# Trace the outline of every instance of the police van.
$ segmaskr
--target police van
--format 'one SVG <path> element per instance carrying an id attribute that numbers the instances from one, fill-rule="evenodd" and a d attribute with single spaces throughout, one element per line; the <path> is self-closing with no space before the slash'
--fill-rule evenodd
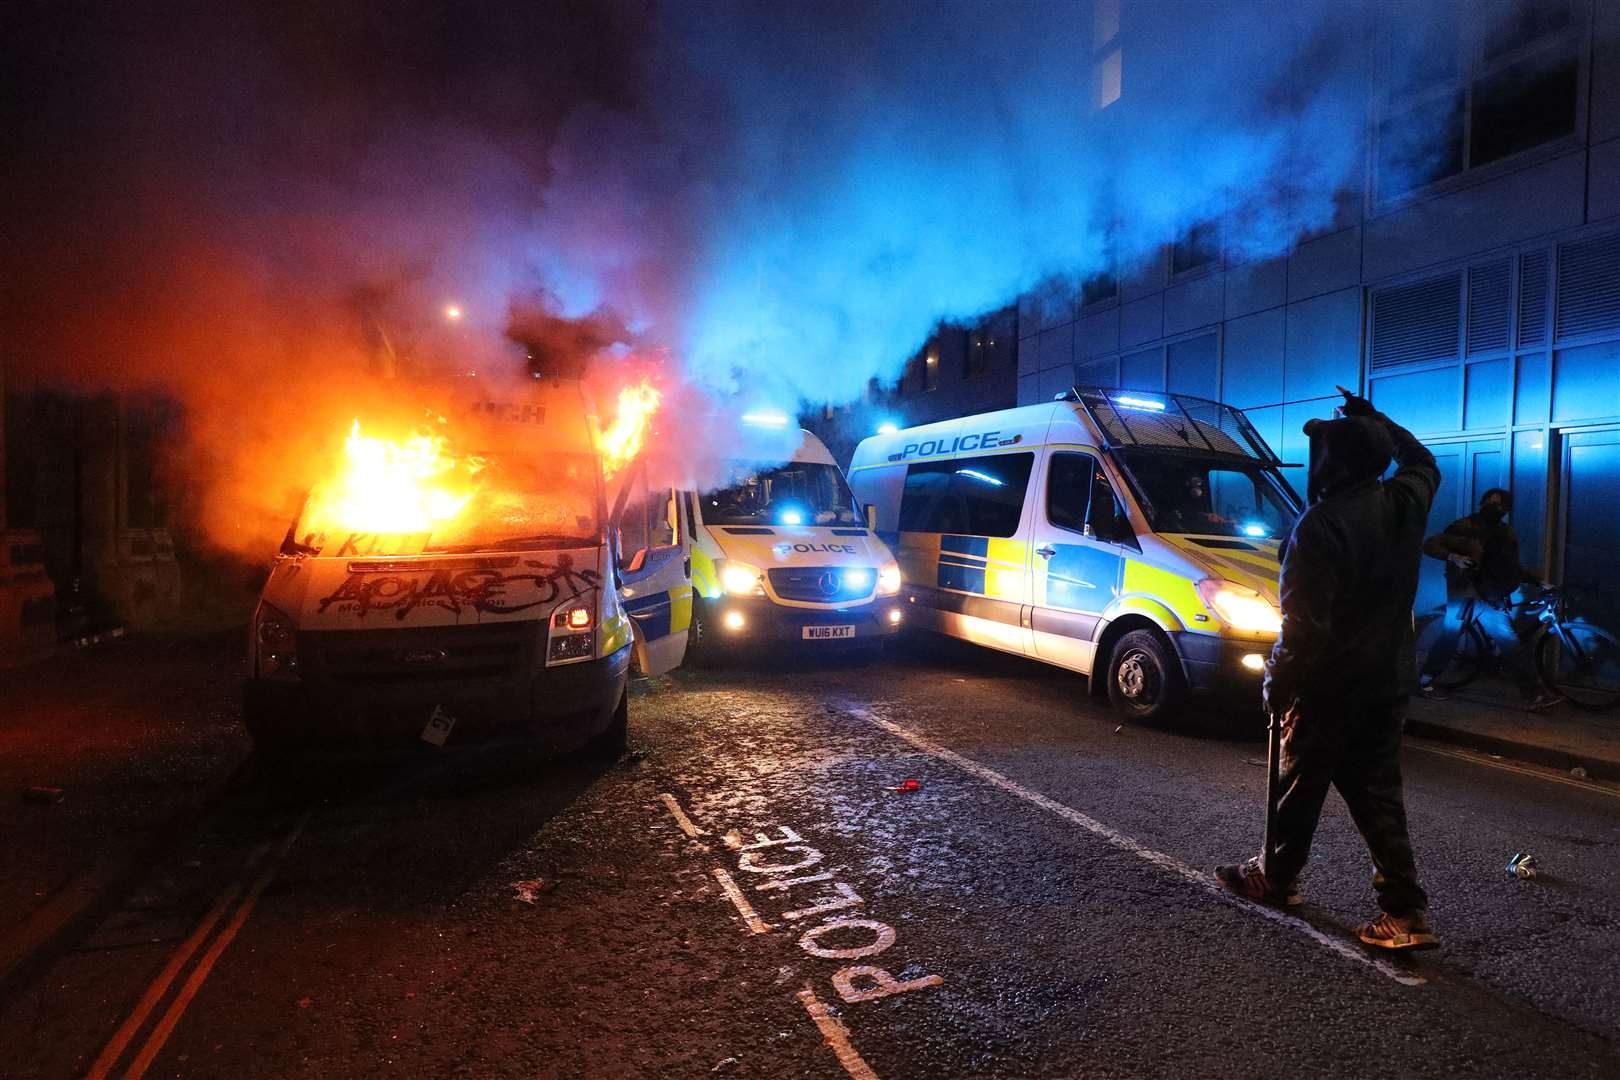
<path id="1" fill-rule="evenodd" d="M 832 454 L 814 434 L 801 430 L 785 461 L 713 460 L 701 465 L 712 490 L 686 492 L 686 517 L 691 529 L 693 601 L 689 629 L 694 661 L 714 658 L 716 652 L 751 643 L 773 643 L 807 649 L 834 647 L 871 650 L 902 627 L 901 570 L 889 547 L 871 530 Z M 787 425 L 786 417 L 744 417 L 745 423 Z M 793 432 L 783 431 L 791 445 Z"/>
<path id="2" fill-rule="evenodd" d="M 1222 695 L 1258 705 L 1261 671 L 1279 629 L 1278 548 L 1302 507 L 1280 472 L 1280 461 L 1239 409 L 1183 394 L 1076 387 L 1054 401 L 882 434 L 863 440 L 853 455 L 849 478 L 857 497 L 873 508 L 877 528 L 897 548 L 910 624 L 1087 674 L 1092 695 L 1106 694 L 1119 711 L 1136 718 L 1170 716 L 1192 692 Z"/>
<path id="3" fill-rule="evenodd" d="M 480 453 L 441 455 L 428 435 L 414 436 L 395 449 L 366 444 L 357 420 L 346 463 L 309 492 L 287 532 L 252 619 L 243 714 L 256 743 L 281 749 L 335 736 L 418 738 L 438 744 L 490 733 L 515 734 L 545 744 L 588 745 L 608 755 L 624 747 L 627 725 L 627 684 L 630 667 L 655 675 L 681 663 L 691 605 L 689 524 L 675 491 L 650 489 L 636 465 L 607 477 L 594 410 L 579 383 L 557 381 L 523 388 L 520 401 L 463 401 L 454 426 Z"/>

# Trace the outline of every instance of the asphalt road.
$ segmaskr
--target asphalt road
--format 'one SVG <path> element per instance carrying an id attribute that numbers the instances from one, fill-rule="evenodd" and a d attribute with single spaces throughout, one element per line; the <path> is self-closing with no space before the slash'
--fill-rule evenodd
<path id="1" fill-rule="evenodd" d="M 1258 848 L 1266 751 L 1258 730 L 1205 717 L 1172 729 L 1123 726 L 1062 672 L 926 638 L 885 664 L 793 664 L 778 657 L 640 686 L 632 703 L 632 756 L 609 767 L 475 746 L 388 760 L 331 759 L 290 770 L 253 769 L 185 829 L 115 914 L 0 1014 L 0 1076 L 898 1077 L 1616 1075 L 1620 1068 L 1620 792 L 1414 742 L 1405 753 L 1414 838 L 1444 948 L 1419 956 L 1371 955 L 1350 930 L 1373 911 L 1369 862 L 1340 804 L 1331 797 L 1305 884 L 1309 904 L 1296 919 L 1228 899 L 1209 885 L 1208 868 Z M 1544 875 L 1524 882 L 1503 872 L 1511 854 L 1532 851 Z"/>

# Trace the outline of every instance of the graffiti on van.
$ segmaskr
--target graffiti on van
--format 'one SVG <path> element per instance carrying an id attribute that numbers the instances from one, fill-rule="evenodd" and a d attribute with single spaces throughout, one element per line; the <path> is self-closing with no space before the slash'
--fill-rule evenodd
<path id="1" fill-rule="evenodd" d="M 390 612 L 401 622 L 419 608 L 439 608 L 459 615 L 468 609 L 487 614 L 511 614 L 549 604 L 599 586 L 602 576 L 594 569 L 576 567 L 571 556 L 561 555 L 554 564 L 526 559 L 516 571 L 493 567 L 443 568 L 413 572 L 350 572 L 334 592 L 318 601 L 318 612 L 333 611 L 362 618 L 374 612 Z"/>

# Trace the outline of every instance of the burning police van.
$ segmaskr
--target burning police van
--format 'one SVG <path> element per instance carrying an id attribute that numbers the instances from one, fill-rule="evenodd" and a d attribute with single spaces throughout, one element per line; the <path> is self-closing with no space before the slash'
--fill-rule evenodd
<path id="1" fill-rule="evenodd" d="M 877 525 L 896 547 L 906 580 L 907 615 L 921 627 L 1087 674 L 1093 694 L 1105 693 L 1122 713 L 1141 718 L 1168 715 L 1192 692 L 1226 695 L 1258 706 L 1261 671 L 1280 626 L 1278 603 L 1279 546 L 1301 509 L 1297 498 L 1280 474 L 1281 462 L 1238 409 L 1182 394 L 1076 387 L 1055 401 L 868 437 L 855 450 L 849 475 L 856 495 L 875 507 Z"/>
<path id="2" fill-rule="evenodd" d="M 728 461 L 709 462 L 704 472 L 721 474 L 724 481 L 713 490 L 688 494 L 694 589 L 690 643 L 696 658 L 741 644 L 767 642 L 818 648 L 845 642 L 855 649 L 871 647 L 899 631 L 902 621 L 900 568 L 886 544 L 873 533 L 830 452 L 813 433 L 801 430 L 786 462 Z M 744 416 L 744 423 L 787 425 L 786 417 Z"/>
<path id="3" fill-rule="evenodd" d="M 551 745 L 587 743 L 606 754 L 622 749 L 627 734 L 627 677 L 632 663 L 652 675 L 679 665 L 687 633 L 672 620 L 641 622 L 635 609 L 690 604 L 687 552 L 675 494 L 631 496 L 644 415 L 631 432 L 601 429 L 578 383 L 535 383 L 516 404 L 482 401 L 456 420 L 455 439 L 430 427 L 393 439 L 371 434 L 356 421 L 334 474 L 313 487 L 287 532 L 252 619 L 244 714 L 256 742 L 284 747 L 331 736 L 419 737 L 436 744 L 482 731 L 522 734 Z M 632 548 L 619 533 L 612 511 L 639 521 Z M 609 469 L 618 469 L 618 495 L 611 496 Z"/>

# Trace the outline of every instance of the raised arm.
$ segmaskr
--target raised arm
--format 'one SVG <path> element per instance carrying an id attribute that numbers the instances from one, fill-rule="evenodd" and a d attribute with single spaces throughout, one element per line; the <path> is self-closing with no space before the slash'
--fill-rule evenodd
<path id="1" fill-rule="evenodd" d="M 1339 408 L 1347 416 L 1368 416 L 1383 424 L 1393 440 L 1396 472 L 1385 484 L 1386 489 L 1406 494 L 1426 516 L 1440 482 L 1440 474 L 1433 454 L 1409 431 L 1375 409 L 1371 402 L 1343 387 L 1336 387 L 1345 398 L 1345 404 Z"/>

